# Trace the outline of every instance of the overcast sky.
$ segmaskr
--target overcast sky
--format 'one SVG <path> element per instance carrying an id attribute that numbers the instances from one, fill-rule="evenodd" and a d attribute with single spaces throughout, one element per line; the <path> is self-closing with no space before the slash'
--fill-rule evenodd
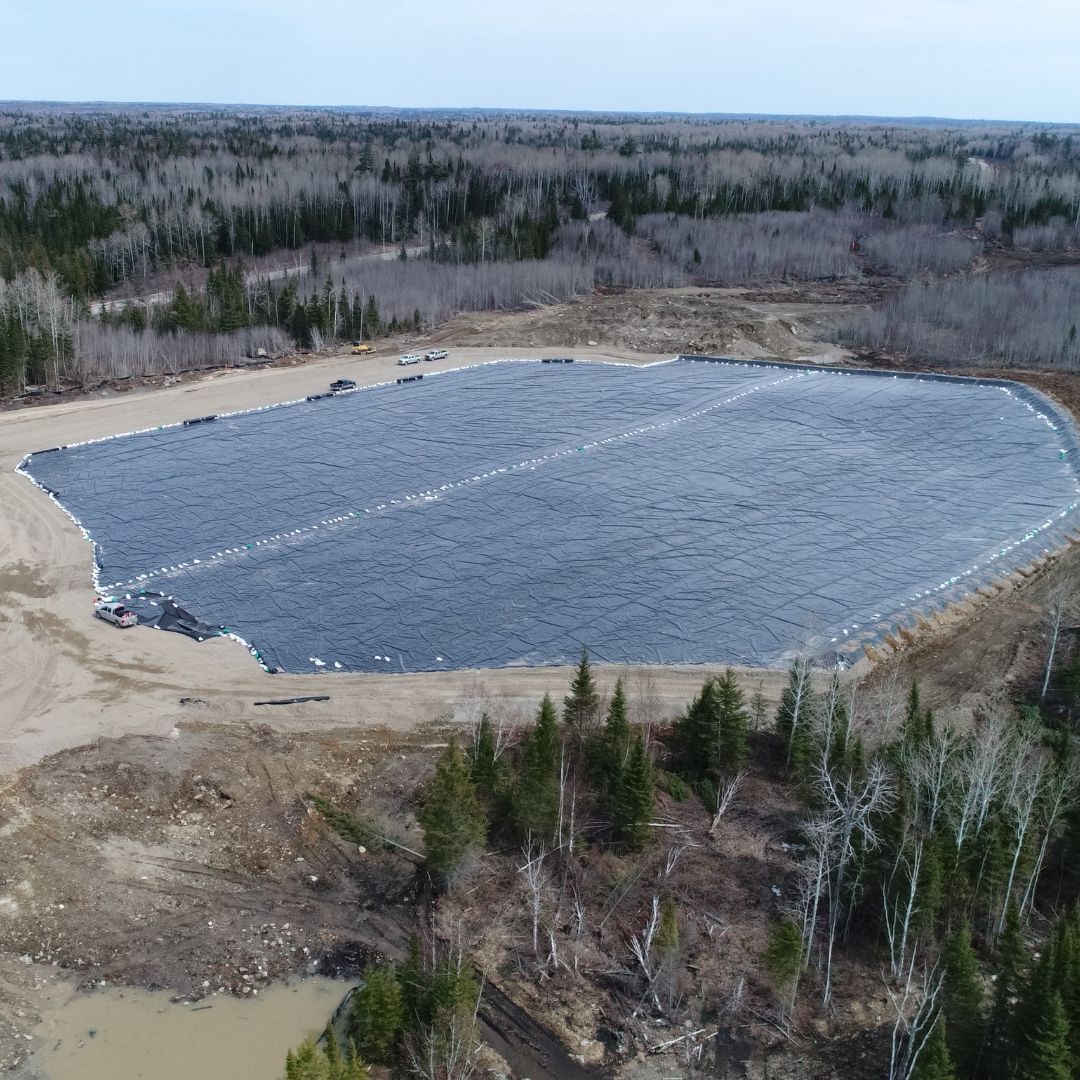
<path id="1" fill-rule="evenodd" d="M 467 106 L 653 111 L 849 114 L 1080 121 L 1080 2 L 1076 0 L 610 0 L 491 0 L 416 0 L 397 3 L 345 0 L 5 0 L 0 5 L 0 99 L 225 102 L 332 105 Z"/>

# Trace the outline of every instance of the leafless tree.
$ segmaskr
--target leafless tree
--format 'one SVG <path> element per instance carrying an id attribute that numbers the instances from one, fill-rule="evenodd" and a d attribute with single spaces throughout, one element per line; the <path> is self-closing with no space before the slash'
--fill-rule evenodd
<path id="1" fill-rule="evenodd" d="M 893 783 L 884 765 L 877 761 L 868 769 L 864 778 L 838 777 L 833 774 L 827 753 L 823 753 L 816 769 L 815 786 L 824 808 L 816 821 L 826 855 L 827 872 L 825 883 L 828 906 L 826 930 L 823 999 L 828 1004 L 832 989 L 832 960 L 836 936 L 849 899 L 849 874 L 859 851 L 872 851 L 880 845 L 880 839 L 875 818 L 891 807 L 894 794 Z"/>
<path id="2" fill-rule="evenodd" d="M 888 877 L 882 884 L 883 922 L 890 955 L 890 968 L 893 978 L 899 980 L 903 975 L 907 967 L 909 943 L 914 947 L 916 943 L 909 941 L 913 920 L 918 912 L 917 897 L 922 869 L 924 842 L 922 836 L 917 836 L 910 845 L 900 842 L 899 850 Z"/>
<path id="3" fill-rule="evenodd" d="M 912 953 L 901 988 L 897 991 L 887 979 L 886 990 L 896 1015 L 891 1037 L 888 1080 L 910 1080 L 918 1063 L 918 1059 L 938 1019 L 938 1003 L 944 980 L 944 972 L 936 966 L 922 964 L 916 979 L 916 955 Z"/>
<path id="4" fill-rule="evenodd" d="M 718 827 L 721 819 L 731 806 L 738 794 L 747 776 L 746 768 L 740 770 L 721 784 L 717 791 L 715 809 L 710 828 L 710 833 L 714 833 Z"/>
<path id="5" fill-rule="evenodd" d="M 960 750 L 959 741 L 952 724 L 942 724 L 933 740 L 903 752 L 902 767 L 913 790 L 915 805 L 922 826 L 929 836 L 937 831 L 939 819 L 945 811 L 946 801 L 953 770 L 954 758 Z"/>
<path id="6" fill-rule="evenodd" d="M 1059 588 L 1054 594 L 1044 620 L 1047 628 L 1048 638 L 1047 656 L 1044 669 L 1044 676 L 1041 687 L 1040 700 L 1045 700 L 1052 675 L 1062 633 L 1071 617 L 1071 609 L 1070 596 L 1064 588 Z"/>
<path id="7" fill-rule="evenodd" d="M 641 930 L 631 936 L 629 943 L 630 950 L 645 979 L 647 991 L 652 998 L 657 1009 L 661 1008 L 660 1000 L 654 988 L 656 974 L 653 956 L 653 947 L 661 917 L 659 895 L 653 894 L 649 913 Z"/>
<path id="8" fill-rule="evenodd" d="M 539 943 L 544 895 L 547 885 L 547 875 L 544 863 L 547 854 L 544 842 L 535 843 L 530 833 L 522 849 L 523 862 L 517 869 L 525 884 L 532 927 L 532 943 L 534 958 L 539 958 Z"/>
<path id="9" fill-rule="evenodd" d="M 977 737 L 968 739 L 955 757 L 955 783 L 951 785 L 944 809 L 958 856 L 968 841 L 979 835 L 1002 786 L 1007 747 L 1004 720 L 998 712 L 992 711 L 982 724 Z"/>
<path id="10" fill-rule="evenodd" d="M 1049 769 L 1044 781 L 1042 797 L 1037 806 L 1038 826 L 1042 834 L 1037 854 L 1026 884 L 1018 910 L 1021 921 L 1025 921 L 1033 905 L 1039 878 L 1043 868 L 1049 844 L 1065 815 L 1074 804 L 1076 795 L 1076 767 L 1074 759 L 1070 756 L 1065 762 Z"/>
<path id="11" fill-rule="evenodd" d="M 1030 830 L 1036 825 L 1036 809 L 1042 795 L 1044 770 L 1046 766 L 1044 753 L 1037 740 L 1037 734 L 1026 726 L 1010 740 L 1010 755 L 1009 781 L 1005 786 L 1002 815 L 1013 839 L 1013 853 L 997 926 L 997 935 L 1002 933 L 1011 901 L 1016 873 Z"/>

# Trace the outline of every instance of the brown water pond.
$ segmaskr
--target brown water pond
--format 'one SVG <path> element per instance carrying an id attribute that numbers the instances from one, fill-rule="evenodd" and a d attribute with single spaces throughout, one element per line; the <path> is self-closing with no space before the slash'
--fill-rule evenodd
<path id="1" fill-rule="evenodd" d="M 219 994 L 194 1003 L 173 1003 L 169 993 L 113 988 L 87 993 L 59 989 L 44 1011 L 36 1036 L 35 1074 L 46 1080 L 189 1080 L 193 1076 L 241 1076 L 249 1080 L 278 1080 L 284 1073 L 285 1054 L 307 1037 L 321 1031 L 349 988 L 349 983 L 325 978 L 310 978 L 263 988 L 258 995 L 241 999 Z"/>

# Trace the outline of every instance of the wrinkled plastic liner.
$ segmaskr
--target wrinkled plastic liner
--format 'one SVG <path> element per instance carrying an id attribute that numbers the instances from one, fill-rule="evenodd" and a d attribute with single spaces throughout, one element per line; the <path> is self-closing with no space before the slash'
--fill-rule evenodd
<path id="1" fill-rule="evenodd" d="M 646 367 L 585 362 L 503 362 L 168 427 L 30 455 L 21 468 L 93 539 L 98 593 L 124 597 L 145 621 L 198 638 L 226 633 L 245 642 L 268 670 L 410 671 L 571 661 L 583 643 L 604 662 L 779 664 L 798 649 L 850 657 L 901 622 L 940 607 L 1059 544 L 1072 527 L 1078 500 L 1075 429 L 1045 399 L 1019 384 L 686 358 Z"/>

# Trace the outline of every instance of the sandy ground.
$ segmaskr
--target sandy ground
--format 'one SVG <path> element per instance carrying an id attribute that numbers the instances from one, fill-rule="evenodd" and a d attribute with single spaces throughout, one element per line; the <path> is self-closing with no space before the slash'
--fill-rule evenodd
<path id="1" fill-rule="evenodd" d="M 164 735 L 197 712 L 201 719 L 255 721 L 287 729 L 374 724 L 403 727 L 456 715 L 476 691 L 477 674 L 266 676 L 241 646 L 223 639 L 197 644 L 179 635 L 141 630 L 121 632 L 91 617 L 90 548 L 67 517 L 30 482 L 12 471 L 26 452 L 191 417 L 273 403 L 320 391 L 333 379 L 350 376 L 360 383 L 376 383 L 400 374 L 393 354 L 381 352 L 370 358 L 328 357 L 298 367 L 223 372 L 163 390 L 87 397 L 52 406 L 0 413 L 0 656 L 0 772 L 27 765 L 52 752 L 101 738 L 134 733 Z M 519 698 L 530 707 L 546 691 L 564 694 L 569 671 L 555 668 L 493 670 L 480 675 L 488 693 Z M 666 712 L 679 710 L 701 681 L 700 669 L 656 669 L 655 690 Z M 506 348 L 453 348 L 448 360 L 425 366 L 425 371 L 476 363 L 511 355 Z M 589 347 L 576 348 L 576 355 L 643 363 L 663 356 Z M 256 699 L 329 693 L 331 701 L 286 707 L 253 707 Z M 515 355 L 562 355 L 565 349 L 518 351 Z M 776 694 L 778 675 L 768 672 L 766 691 Z M 198 705 L 180 705 L 180 698 L 200 698 Z"/>

